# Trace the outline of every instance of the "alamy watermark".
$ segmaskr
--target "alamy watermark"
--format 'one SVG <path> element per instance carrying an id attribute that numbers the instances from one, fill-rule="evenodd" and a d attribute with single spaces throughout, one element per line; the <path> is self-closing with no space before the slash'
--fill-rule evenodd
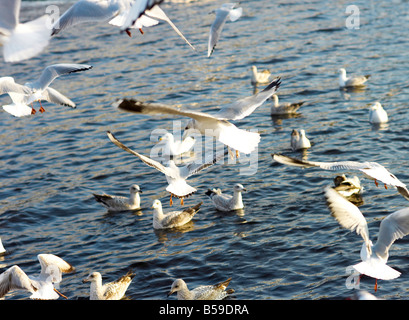
<path id="1" fill-rule="evenodd" d="M 216 140 L 213 136 L 213 131 L 209 129 L 202 135 L 198 130 L 190 130 L 188 135 L 195 139 L 195 142 L 191 151 L 195 156 L 187 161 L 193 162 L 200 165 L 212 160 L 217 156 L 224 153 L 228 147 Z M 227 164 L 240 164 L 239 174 L 247 176 L 256 174 L 258 167 L 258 147 L 254 151 L 249 154 L 240 153 L 238 158 L 235 150 L 231 150 L 231 154 L 223 157 L 216 163 Z M 169 132 L 165 129 L 158 128 L 152 131 L 150 137 L 150 141 L 156 143 L 152 148 L 150 152 L 150 158 L 163 163 L 167 162 L 171 159 L 164 144 L 159 139 Z M 186 137 L 184 133 L 184 128 L 182 125 L 182 121 L 174 120 L 172 131 L 171 133 L 176 141 L 181 141 Z M 180 155 L 172 158 L 174 160 L 182 160 L 184 155 Z M 257 132 L 256 130 L 252 129 L 251 132 Z"/>
<path id="2" fill-rule="evenodd" d="M 360 11 L 358 6 L 354 5 L 347 5 L 345 13 L 350 15 L 346 18 L 345 25 L 347 29 L 360 29 Z"/>
<path id="3" fill-rule="evenodd" d="M 360 273 L 354 269 L 353 265 L 346 267 L 346 273 L 348 276 L 345 284 L 347 289 L 359 289 L 360 287 Z"/>

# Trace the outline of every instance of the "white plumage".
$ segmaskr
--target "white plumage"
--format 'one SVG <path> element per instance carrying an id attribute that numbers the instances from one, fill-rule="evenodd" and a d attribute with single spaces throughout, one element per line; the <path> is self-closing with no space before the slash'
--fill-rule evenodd
<path id="1" fill-rule="evenodd" d="M 379 124 L 388 122 L 388 115 L 387 113 L 380 103 L 380 102 L 377 101 L 370 107 L 369 112 L 369 122 L 373 124 Z"/>
<path id="2" fill-rule="evenodd" d="M 142 191 L 138 185 L 134 184 L 129 188 L 130 194 L 129 198 L 121 196 L 110 195 L 102 194 L 93 194 L 96 201 L 102 203 L 106 207 L 108 211 L 114 211 L 112 212 L 118 211 L 135 210 L 140 209 L 140 195 Z"/>
<path id="3" fill-rule="evenodd" d="M 44 15 L 34 20 L 23 23 L 19 23 L 21 0 L 0 0 L 0 42 L 3 46 L 3 54 L 5 62 L 16 62 L 34 57 L 41 53 L 48 44 L 51 36 L 51 32 L 49 27 L 47 24 L 49 17 L 48 15 Z"/>
<path id="4" fill-rule="evenodd" d="M 258 71 L 257 67 L 253 65 L 252 67 L 251 65 L 251 82 L 253 85 L 258 84 L 263 84 L 268 83 L 271 81 L 272 75 L 270 71 L 268 70 L 266 70 Z"/>
<path id="5" fill-rule="evenodd" d="M 37 257 L 41 266 L 41 273 L 37 276 L 27 276 L 19 266 L 15 265 L 9 268 L 0 275 L 0 298 L 4 297 L 9 291 L 18 289 L 27 291 L 31 293 L 30 299 L 49 300 L 53 300 L 58 299 L 60 294 L 53 285 L 58 284 L 62 281 L 62 273 L 74 272 L 75 268 L 59 257 L 52 254 L 39 254 Z"/>
<path id="6" fill-rule="evenodd" d="M 291 147 L 293 151 L 310 148 L 311 146 L 310 140 L 306 137 L 306 134 L 304 129 L 299 130 L 294 129 L 291 134 Z"/>
<path id="7" fill-rule="evenodd" d="M 223 192 L 219 189 L 215 189 L 209 190 L 205 193 L 211 200 L 217 210 L 224 211 L 229 211 L 236 210 L 244 208 L 244 205 L 242 199 L 242 192 L 247 190 L 240 184 L 235 184 L 233 188 L 233 195 L 221 193 Z"/>
<path id="8" fill-rule="evenodd" d="M 90 282 L 90 300 L 119 300 L 123 298 L 125 294 L 135 275 L 135 274 L 130 271 L 127 274 L 114 281 L 102 284 L 102 275 L 98 272 L 92 272 L 87 278 L 83 279 L 83 283 Z"/>
<path id="9" fill-rule="evenodd" d="M 339 86 L 342 88 L 347 88 L 360 87 L 364 86 L 365 82 L 369 79 L 370 75 L 360 76 L 351 77 L 347 77 L 345 68 L 340 68 L 339 71 L 340 74 L 339 79 Z"/>
<path id="10" fill-rule="evenodd" d="M 368 227 L 365 218 L 359 209 L 353 204 L 340 195 L 334 189 L 327 187 L 325 193 L 332 214 L 337 221 L 345 228 L 354 231 L 363 238 L 364 242 L 361 249 L 361 262 L 352 267 L 360 273 L 376 279 L 390 280 L 399 277 L 401 273 L 386 265 L 389 255 L 389 249 L 395 241 L 409 234 L 409 208 L 405 208 L 394 212 L 381 221 L 377 242 L 373 244 L 369 237 Z"/>
<path id="11" fill-rule="evenodd" d="M 199 286 L 192 290 L 189 290 L 184 280 L 180 279 L 176 279 L 173 283 L 170 291 L 168 294 L 168 296 L 176 292 L 178 300 L 222 300 L 230 294 L 234 293 L 233 289 L 226 290 L 232 278 L 230 278 L 222 282 L 215 285 L 205 285 Z"/>
<path id="12" fill-rule="evenodd" d="M 154 209 L 153 216 L 153 229 L 167 229 L 182 226 L 191 221 L 194 216 L 199 210 L 202 203 L 202 201 L 193 207 L 186 209 L 182 211 L 173 211 L 166 213 L 163 212 L 162 205 L 158 199 L 153 202 L 152 208 Z"/>
<path id="13" fill-rule="evenodd" d="M 0 78 L 0 85 L 4 88 L 10 88 L 4 91 L 1 89 L 0 94 L 8 93 L 12 100 L 13 104 L 3 106 L 3 109 L 7 112 L 17 117 L 25 116 L 36 113 L 34 108 L 28 106 L 36 101 L 39 101 L 41 106 L 40 112 L 44 112 L 45 110 L 41 104 L 41 99 L 50 102 L 75 108 L 75 103 L 56 90 L 48 86 L 57 78 L 57 77 L 91 69 L 93 66 L 81 64 L 55 64 L 46 67 L 39 78 L 34 81 L 25 83 L 20 92 L 15 88 L 13 88 L 14 79 L 11 77 Z"/>

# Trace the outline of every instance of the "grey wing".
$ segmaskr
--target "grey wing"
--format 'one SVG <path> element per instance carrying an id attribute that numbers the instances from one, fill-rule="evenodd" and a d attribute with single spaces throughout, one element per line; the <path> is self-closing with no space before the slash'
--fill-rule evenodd
<path id="1" fill-rule="evenodd" d="M 160 163 L 141 154 L 127 147 L 123 144 L 117 139 L 115 137 L 110 131 L 107 131 L 108 138 L 116 145 L 127 152 L 136 156 L 147 165 L 156 169 L 164 174 L 173 178 L 177 178 L 172 170 L 164 166 Z"/>
<path id="2" fill-rule="evenodd" d="M 213 165 L 217 162 L 224 158 L 229 152 L 227 149 L 222 152 L 219 153 L 214 156 L 210 156 L 206 158 L 204 163 L 199 163 L 193 162 L 188 164 L 186 167 L 188 171 L 188 176 L 186 177 L 190 177 L 192 175 L 196 174 L 201 171 Z"/>
<path id="3" fill-rule="evenodd" d="M 380 256 L 384 258 L 388 256 L 388 250 L 395 240 L 400 239 L 409 234 L 409 208 L 406 208 L 396 211 L 383 219 L 380 225 L 379 233 L 377 241 L 374 247 L 374 251 Z"/>
<path id="4" fill-rule="evenodd" d="M 32 284 L 31 280 L 29 278 L 19 266 L 14 265 L 1 274 L 0 275 L 0 298 L 4 297 L 10 290 L 17 289 L 23 289 L 33 293 L 37 290 Z"/>
<path id="5" fill-rule="evenodd" d="M 75 108 L 76 106 L 74 102 L 56 90 L 50 87 L 48 87 L 43 91 L 42 96 L 42 100 L 45 100 L 54 103 Z"/>
<path id="6" fill-rule="evenodd" d="M 117 107 L 125 111 L 144 114 L 167 114 L 175 116 L 183 116 L 195 119 L 199 121 L 205 119 L 219 120 L 211 115 L 202 112 L 190 111 L 183 110 L 178 108 L 159 103 L 148 103 L 132 99 L 123 99 L 117 102 Z"/>
<path id="7" fill-rule="evenodd" d="M 281 83 L 281 79 L 278 77 L 271 82 L 267 87 L 260 92 L 252 96 L 241 99 L 223 108 L 217 113 L 215 115 L 218 119 L 235 120 L 239 120 L 251 114 L 254 110 L 260 106 L 269 98 L 274 94 L 279 87 Z"/>
<path id="8" fill-rule="evenodd" d="M 115 2 L 107 1 L 98 1 L 80 0 L 68 9 L 55 23 L 53 27 L 51 35 L 56 35 L 61 31 L 72 26 L 82 23 L 96 21 L 101 21 L 111 19 L 116 16 L 119 12 L 120 8 L 119 3 Z"/>
<path id="9" fill-rule="evenodd" d="M 156 5 L 162 4 L 161 3 L 165 0 L 136 0 L 132 5 L 129 11 L 125 21 L 122 27 L 121 26 L 121 30 L 127 30 L 131 28 L 139 17 L 144 14 L 146 10 L 150 10 L 151 9 Z"/>
<path id="10" fill-rule="evenodd" d="M 22 94 L 31 94 L 31 89 L 25 86 L 15 83 L 14 78 L 10 77 L 4 77 L 0 78 L 0 95 L 3 94 L 11 92 Z"/>
<path id="11" fill-rule="evenodd" d="M 20 10 L 21 0 L 1 0 L 0 3 L 0 34 L 8 34 L 9 30 L 13 30 L 19 22 L 19 14 Z"/>
<path id="12" fill-rule="evenodd" d="M 220 37 L 221 32 L 229 14 L 229 10 L 225 9 L 218 9 L 216 12 L 216 17 L 214 21 L 211 26 L 210 31 L 208 43 L 208 56 L 209 58 L 212 53 Z"/>
<path id="13" fill-rule="evenodd" d="M 40 77 L 35 81 L 30 84 L 31 87 L 35 89 L 39 89 L 43 90 L 48 87 L 51 82 L 55 79 L 60 76 L 91 69 L 92 67 L 91 65 L 79 64 L 55 64 L 46 67 L 43 71 Z"/>
<path id="14" fill-rule="evenodd" d="M 367 81 L 369 77 L 369 74 L 368 76 L 364 76 L 354 77 L 349 79 L 345 82 L 345 86 L 357 86 L 361 85 Z"/>
<path id="15" fill-rule="evenodd" d="M 211 199 L 216 206 L 219 207 L 223 208 L 230 209 L 230 202 L 232 198 L 232 196 L 231 195 L 223 194 L 214 194 L 211 198 Z"/>
<path id="16" fill-rule="evenodd" d="M 328 162 L 317 162 L 298 159 L 291 157 L 286 156 L 277 154 L 272 154 L 273 159 L 278 162 L 283 164 L 295 166 L 308 167 L 319 167 L 325 170 L 339 171 L 340 170 L 361 170 L 367 168 L 369 163 L 366 162 L 362 163 L 354 161 L 350 161 Z"/>

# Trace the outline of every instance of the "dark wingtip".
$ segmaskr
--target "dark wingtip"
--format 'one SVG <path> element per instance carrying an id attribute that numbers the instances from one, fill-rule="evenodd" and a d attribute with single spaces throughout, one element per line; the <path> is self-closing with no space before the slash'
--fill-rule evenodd
<path id="1" fill-rule="evenodd" d="M 277 89 L 280 87 L 281 83 L 281 77 L 278 77 L 274 79 L 267 87 L 263 89 L 263 91 L 267 91 L 274 87 Z"/>

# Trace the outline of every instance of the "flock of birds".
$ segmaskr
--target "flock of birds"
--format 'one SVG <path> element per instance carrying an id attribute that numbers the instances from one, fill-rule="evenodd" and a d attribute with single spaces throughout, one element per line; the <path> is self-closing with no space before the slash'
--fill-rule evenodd
<path id="1" fill-rule="evenodd" d="M 178 108 L 158 103 L 148 103 L 132 99 L 124 99 L 117 102 L 117 108 L 129 112 L 148 115 L 157 114 L 189 118 L 182 140 L 176 142 L 172 134 L 166 134 L 161 138 L 163 154 L 168 161 L 161 163 L 126 146 L 108 131 L 107 136 L 116 146 L 135 156 L 145 164 L 164 174 L 168 184 L 166 190 L 170 195 L 170 206 L 174 197 L 179 198 L 182 206 L 184 199 L 198 191 L 186 182 L 188 178 L 215 164 L 227 155 L 234 159 L 239 157 L 240 153 L 249 154 L 256 149 L 260 141 L 259 133 L 238 128 L 232 121 L 240 120 L 250 115 L 268 100 L 272 100 L 271 115 L 294 114 L 305 102 L 291 103 L 280 103 L 276 93 L 282 81 L 266 70 L 259 71 L 256 66 L 251 66 L 251 84 L 266 84 L 265 88 L 259 92 L 223 107 L 215 114 Z M 0 5 L 0 40 L 3 45 L 3 54 L 5 62 L 16 62 L 36 56 L 49 44 L 50 39 L 65 29 L 81 23 L 107 21 L 129 35 L 136 28 L 143 34 L 143 28 L 150 27 L 161 21 L 167 22 L 194 51 L 194 46 L 187 40 L 159 6 L 164 0 L 80 0 L 67 10 L 51 27 L 46 26 L 46 16 L 24 23 L 19 22 L 20 0 L 1 0 Z M 364 240 L 361 252 L 362 261 L 353 267 L 357 272 L 376 279 L 390 280 L 399 277 L 400 273 L 387 265 L 388 251 L 393 242 L 409 233 L 409 208 L 394 212 L 381 222 L 378 238 L 375 244 L 370 241 L 366 220 L 358 208 L 359 202 L 356 198 L 362 190 L 358 177 L 348 178 L 344 174 L 334 178 L 334 188 L 325 188 L 325 194 L 331 214 L 345 228 L 357 232 Z M 22 84 L 16 83 L 12 77 L 0 77 L 0 94 L 9 94 L 13 104 L 2 106 L 5 111 L 17 117 L 32 115 L 36 113 L 33 103 L 39 101 L 41 112 L 45 112 L 41 100 L 75 108 L 75 103 L 49 85 L 57 78 L 68 74 L 90 70 L 93 66 L 78 64 L 55 64 L 46 67 L 38 79 Z M 39 276 L 28 276 L 16 264 L 0 274 L 0 299 L 12 290 L 17 289 L 29 291 L 31 299 L 57 299 L 61 295 L 56 288 L 62 279 L 62 273 L 72 272 L 76 269 L 61 258 L 51 254 L 38 254 L 41 270 Z M 358 170 L 377 182 L 394 187 L 409 201 L 409 191 L 399 179 L 380 164 L 373 162 L 318 162 L 302 160 L 273 153 L 273 159 L 282 164 L 303 167 L 318 167 L 325 170 L 344 171 Z M 135 274 L 129 272 L 116 281 L 103 284 L 101 274 L 93 271 L 83 282 L 90 282 L 90 299 L 101 300 L 115 300 L 123 297 Z M 235 291 L 227 288 L 231 278 L 218 284 L 203 286 L 190 290 L 181 278 L 173 282 L 169 294 L 177 293 L 177 299 L 223 299 Z M 207 158 L 202 163 L 192 162 L 180 165 L 173 158 L 191 151 L 196 142 L 192 134 L 197 132 L 214 138 L 225 146 L 227 150 Z M 183 210 L 163 212 L 161 200 L 154 200 L 153 205 L 153 229 L 165 229 L 179 227 L 189 222 L 200 209 L 202 202 Z M 130 186 L 129 197 L 101 194 L 94 194 L 95 200 L 99 202 L 109 211 L 140 210 L 142 190 L 137 184 Z M 216 17 L 210 28 L 207 57 L 211 56 L 214 51 L 226 20 L 235 21 L 242 16 L 242 7 L 237 8 L 235 3 L 226 3 L 216 10 Z M 217 210 L 224 211 L 240 210 L 244 207 L 242 195 L 246 190 L 242 183 L 233 185 L 233 194 L 225 194 L 219 189 L 209 189 L 206 194 Z M 345 69 L 339 69 L 339 85 L 341 89 L 364 86 L 369 76 L 347 77 Z M 304 129 L 293 130 L 291 134 L 291 149 L 296 150 L 310 148 L 311 144 Z M 370 123 L 382 123 L 388 121 L 387 113 L 377 101 L 370 109 Z M 0 254 L 6 252 L 0 240 Z"/>

